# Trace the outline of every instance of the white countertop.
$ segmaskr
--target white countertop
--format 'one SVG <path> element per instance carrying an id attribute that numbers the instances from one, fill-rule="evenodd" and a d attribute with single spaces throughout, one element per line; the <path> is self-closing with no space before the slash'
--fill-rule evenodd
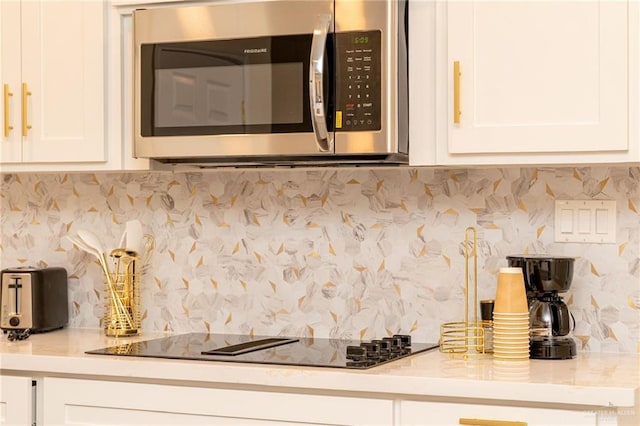
<path id="1" fill-rule="evenodd" d="M 512 363 L 494 360 L 490 355 L 472 356 L 465 360 L 459 356 L 453 357 L 435 350 L 419 354 L 366 370 L 282 366 L 205 361 L 188 361 L 84 354 L 88 350 L 97 349 L 128 341 L 145 340 L 163 336 L 149 333 L 132 338 L 109 338 L 99 329 L 65 329 L 47 333 L 33 335 L 26 340 L 10 342 L 4 334 L 0 336 L 0 371 L 4 374 L 17 374 L 31 376 L 90 376 L 94 378 L 148 382 L 162 381 L 207 384 L 225 387 L 252 387 L 311 391 L 384 395 L 407 398 L 465 398 L 519 401 L 530 403 L 569 404 L 605 407 L 631 407 L 638 403 L 640 392 L 640 354 L 597 353 L 593 354 L 581 353 L 573 360 L 534 360 Z"/>

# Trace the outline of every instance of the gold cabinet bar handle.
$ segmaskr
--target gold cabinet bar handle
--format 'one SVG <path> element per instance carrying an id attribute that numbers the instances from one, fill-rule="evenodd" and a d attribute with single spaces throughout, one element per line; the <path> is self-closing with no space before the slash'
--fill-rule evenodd
<path id="1" fill-rule="evenodd" d="M 461 75 L 460 70 L 460 61 L 454 61 L 453 66 L 453 102 L 453 115 L 454 113 L 453 120 L 456 125 L 460 123 L 461 110 L 460 112 L 460 79 Z"/>
<path id="2" fill-rule="evenodd" d="M 13 126 L 10 125 L 10 98 L 14 94 L 10 92 L 8 84 L 4 84 L 4 138 L 8 138 L 11 130 L 13 130 Z"/>
<path id="3" fill-rule="evenodd" d="M 22 136 L 27 137 L 28 130 L 32 128 L 32 126 L 28 124 L 28 98 L 32 93 L 28 89 L 27 83 L 23 83 L 22 86 Z"/>
<path id="4" fill-rule="evenodd" d="M 500 420 L 486 419 L 464 418 L 459 418 L 459 425 L 482 426 L 527 426 L 528 424 L 527 422 L 517 421 L 510 421 Z"/>

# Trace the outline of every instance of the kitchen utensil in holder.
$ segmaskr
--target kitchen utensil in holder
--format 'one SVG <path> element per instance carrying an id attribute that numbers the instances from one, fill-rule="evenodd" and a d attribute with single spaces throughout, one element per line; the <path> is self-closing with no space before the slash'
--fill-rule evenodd
<path id="1" fill-rule="evenodd" d="M 440 328 L 440 352 L 452 354 L 461 354 L 465 356 L 473 354 L 483 354 L 492 352 L 491 333 L 490 334 L 491 321 L 478 320 L 478 296 L 477 288 L 478 278 L 477 255 L 477 230 L 473 227 L 468 227 L 465 231 L 464 251 L 465 265 L 465 300 L 464 321 L 443 323 Z M 471 260 L 473 264 L 473 317 L 469 319 L 469 301 L 470 291 L 469 278 Z"/>
<path id="2" fill-rule="evenodd" d="M 122 262 L 122 259 L 118 258 L 118 265 L 116 271 L 105 276 L 105 307 L 103 321 L 104 331 L 107 336 L 131 336 L 139 334 L 141 325 L 140 310 L 140 274 L 135 267 L 136 258 L 132 258 L 127 262 Z M 124 263 L 124 267 L 121 271 L 120 263 Z"/>

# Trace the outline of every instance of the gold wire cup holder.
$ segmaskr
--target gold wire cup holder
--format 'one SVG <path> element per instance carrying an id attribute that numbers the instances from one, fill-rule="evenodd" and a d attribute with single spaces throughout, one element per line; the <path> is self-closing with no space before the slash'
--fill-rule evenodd
<path id="1" fill-rule="evenodd" d="M 493 352 L 492 335 L 492 321 L 486 321 L 478 320 L 478 304 L 477 285 L 478 279 L 477 256 L 477 230 L 473 227 L 468 227 L 465 231 L 464 251 L 465 265 L 465 308 L 464 321 L 443 323 L 440 327 L 440 335 L 439 348 L 440 352 L 467 357 L 469 355 L 480 355 Z M 473 261 L 473 318 L 469 319 L 469 289 L 470 261 Z M 472 235 L 473 241 L 469 240 Z"/>

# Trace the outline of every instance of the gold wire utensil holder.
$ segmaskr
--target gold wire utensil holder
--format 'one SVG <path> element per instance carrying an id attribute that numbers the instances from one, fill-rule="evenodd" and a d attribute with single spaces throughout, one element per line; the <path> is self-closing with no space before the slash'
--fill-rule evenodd
<path id="1" fill-rule="evenodd" d="M 139 274 L 134 272 L 133 263 L 136 261 L 131 261 L 128 268 L 123 272 L 110 273 L 106 278 L 107 284 L 105 292 L 105 307 L 103 321 L 104 331 L 107 336 L 131 336 L 139 334 L 141 325 L 140 306 Z"/>
<path id="2" fill-rule="evenodd" d="M 491 321 L 478 321 L 478 294 L 477 290 L 478 280 L 477 251 L 477 230 L 473 227 L 468 227 L 465 231 L 464 251 L 465 267 L 465 300 L 464 321 L 443 323 L 440 328 L 440 352 L 451 354 L 460 354 L 466 356 L 472 354 L 483 354 L 492 352 L 491 332 L 489 333 L 492 327 Z M 469 278 L 471 260 L 473 263 L 472 267 L 473 273 L 473 318 L 469 319 L 469 301 L 470 291 Z"/>

